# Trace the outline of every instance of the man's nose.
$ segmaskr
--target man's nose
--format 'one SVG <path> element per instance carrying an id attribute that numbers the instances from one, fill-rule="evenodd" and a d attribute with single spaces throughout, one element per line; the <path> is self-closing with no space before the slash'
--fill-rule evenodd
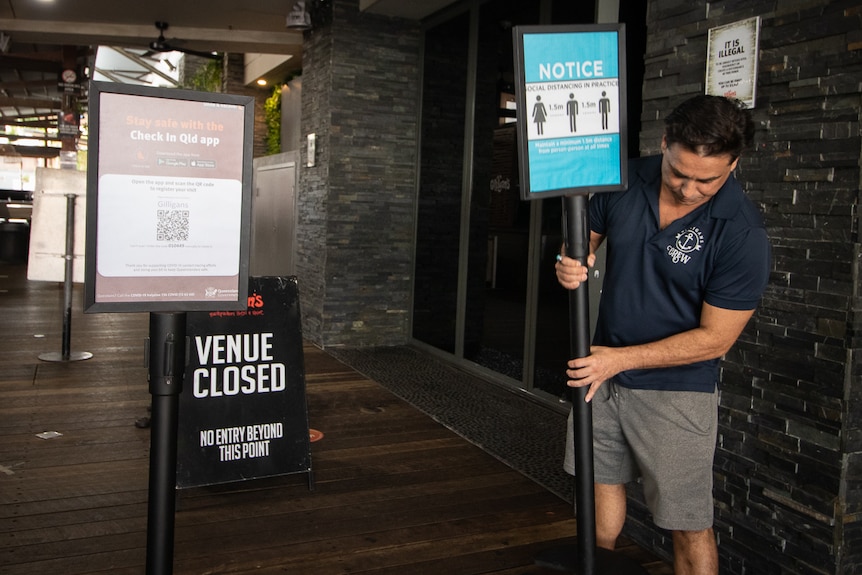
<path id="1" fill-rule="evenodd" d="M 687 179 L 682 182 L 681 191 L 684 196 L 689 197 L 696 193 L 696 188 L 695 183 L 691 180 Z"/>

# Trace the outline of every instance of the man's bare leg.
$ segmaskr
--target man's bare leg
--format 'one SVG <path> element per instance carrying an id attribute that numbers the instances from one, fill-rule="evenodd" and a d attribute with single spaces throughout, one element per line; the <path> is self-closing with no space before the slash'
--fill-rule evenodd
<path id="1" fill-rule="evenodd" d="M 717 547 L 713 529 L 710 528 L 702 531 L 673 531 L 674 557 L 674 575 L 718 575 L 718 560 Z"/>
<path id="2" fill-rule="evenodd" d="M 626 495 L 625 486 L 621 484 L 617 485 L 595 483 L 596 531 L 597 546 L 606 549 L 613 550 L 624 525 L 626 516 Z"/>

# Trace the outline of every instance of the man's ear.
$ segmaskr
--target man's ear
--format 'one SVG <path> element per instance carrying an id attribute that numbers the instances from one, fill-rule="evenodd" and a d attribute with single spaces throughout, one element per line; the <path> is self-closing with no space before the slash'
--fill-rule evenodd
<path id="1" fill-rule="evenodd" d="M 733 160 L 731 164 L 730 169 L 731 172 L 735 171 L 736 168 L 739 160 L 739 159 L 738 155 L 737 158 Z"/>

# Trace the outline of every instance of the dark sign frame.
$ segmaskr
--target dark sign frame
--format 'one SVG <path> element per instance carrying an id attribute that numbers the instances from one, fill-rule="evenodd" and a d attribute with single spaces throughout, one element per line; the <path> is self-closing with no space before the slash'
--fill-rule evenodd
<path id="1" fill-rule="evenodd" d="M 627 123 L 625 37 L 625 24 L 597 24 L 591 25 L 519 26 L 513 29 L 518 145 L 521 198 L 527 200 L 570 195 L 620 191 L 627 188 Z"/>
<path id="2" fill-rule="evenodd" d="M 253 97 L 91 81 L 89 92 L 89 115 L 90 137 L 87 183 L 87 226 L 84 297 L 84 312 L 173 312 L 245 309 L 248 295 L 254 104 Z"/>

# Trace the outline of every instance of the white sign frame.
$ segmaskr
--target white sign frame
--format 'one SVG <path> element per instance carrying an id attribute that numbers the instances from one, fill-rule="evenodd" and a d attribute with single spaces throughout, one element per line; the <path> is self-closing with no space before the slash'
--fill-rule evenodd
<path id="1" fill-rule="evenodd" d="M 759 41 L 761 17 L 757 16 L 710 29 L 708 35 L 707 60 L 705 76 L 705 93 L 709 95 L 722 96 L 739 100 L 749 108 L 754 108 L 756 101 L 756 88 L 758 71 Z"/>

